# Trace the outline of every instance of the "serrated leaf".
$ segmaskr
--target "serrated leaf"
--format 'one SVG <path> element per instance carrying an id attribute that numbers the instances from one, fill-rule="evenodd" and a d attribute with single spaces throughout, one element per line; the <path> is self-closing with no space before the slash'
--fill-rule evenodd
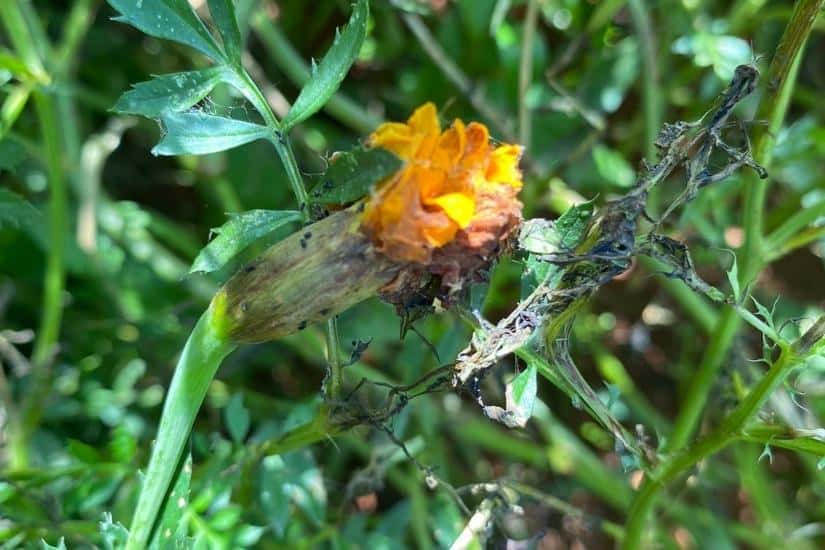
<path id="1" fill-rule="evenodd" d="M 45 540 L 41 539 L 40 544 L 40 548 L 43 550 L 67 550 L 64 539 L 62 536 L 58 542 L 57 546 L 53 546 L 46 542 Z"/>
<path id="2" fill-rule="evenodd" d="M 103 543 L 103 547 L 107 550 L 120 550 L 125 547 L 126 542 L 128 538 L 128 531 L 123 525 L 118 522 L 113 522 L 110 513 L 104 513 L 103 519 L 100 523 L 100 532 Z"/>
<path id="3" fill-rule="evenodd" d="M 374 148 L 367 149 L 357 148 L 345 153 L 339 153 L 334 156 L 322 181 L 314 187 L 310 193 L 311 200 L 321 204 L 332 204 L 341 205 L 353 202 L 368 194 L 374 186 L 400 169 L 403 163 L 400 159 L 386 149 Z"/>
<path id="4" fill-rule="evenodd" d="M 224 420 L 231 437 L 237 443 L 242 443 L 245 438 L 250 426 L 250 414 L 243 404 L 243 395 L 239 393 L 235 393 L 229 400 L 224 410 Z"/>
<path id="5" fill-rule="evenodd" d="M 348 23 L 340 33 L 336 33 L 334 42 L 322 60 L 313 71 L 310 79 L 302 89 L 298 97 L 282 122 L 282 128 L 287 131 L 319 110 L 336 91 L 356 59 L 366 35 L 369 6 L 367 0 L 359 0 L 354 8 Z"/>
<path id="6" fill-rule="evenodd" d="M 150 118 L 156 118 L 166 111 L 177 112 L 188 109 L 206 97 L 223 78 L 226 72 L 225 68 L 221 66 L 206 69 L 168 74 L 153 77 L 152 80 L 134 84 L 131 90 L 124 93 L 111 110 L 119 113 L 140 115 Z"/>
<path id="7" fill-rule="evenodd" d="M 149 35 L 181 43 L 197 49 L 215 61 L 223 60 L 224 56 L 216 42 L 203 23 L 197 16 L 187 0 L 108 0 L 109 4 L 122 15 L 114 20 L 127 23 Z"/>
<path id="8" fill-rule="evenodd" d="M 741 303 L 741 288 L 739 283 L 738 270 L 738 266 L 736 254 L 731 251 L 732 261 L 731 267 L 726 273 L 736 303 Z"/>
<path id="9" fill-rule="evenodd" d="M 188 523 L 185 519 L 185 512 L 189 502 L 189 497 L 192 474 L 192 457 L 190 452 L 183 460 L 181 466 L 175 476 L 171 489 L 168 494 L 160 514 L 160 518 L 149 545 L 149 550 L 177 550 L 187 537 Z"/>
<path id="10" fill-rule="evenodd" d="M 273 530 L 281 538 L 291 517 L 290 504 L 294 504 L 301 509 L 316 525 L 320 525 L 324 518 L 326 509 L 326 493 L 323 483 L 323 478 L 309 450 L 305 450 L 279 455 L 269 455 L 262 461 L 259 472 L 259 499 L 263 512 Z"/>
<path id="11" fill-rule="evenodd" d="M 541 260 L 541 256 L 549 254 L 566 253 L 571 253 L 580 242 L 586 234 L 594 211 L 594 204 L 592 200 L 584 203 L 570 207 L 565 213 L 553 222 L 539 219 L 529 220 L 524 223 L 519 239 L 519 247 L 528 253 L 522 275 L 522 297 L 529 295 L 543 281 L 550 277 L 561 274 L 560 266 Z"/>
<path id="12" fill-rule="evenodd" d="M 199 155 L 213 153 L 233 148 L 256 140 L 270 138 L 271 132 L 266 126 L 230 118 L 195 112 L 185 112 L 181 113 L 165 112 L 161 116 L 164 128 L 164 134 L 161 140 L 151 151 L 156 155 L 168 155 L 191 154 Z"/>
<path id="13" fill-rule="evenodd" d="M 251 210 L 246 212 L 231 215 L 230 219 L 223 226 L 212 230 L 217 236 L 201 250 L 190 269 L 190 273 L 199 272 L 212 272 L 220 269 L 226 265 L 229 261 L 255 241 L 288 223 L 302 220 L 302 214 L 298 211 Z"/>
<path id="14" fill-rule="evenodd" d="M 226 52 L 228 58 L 235 66 L 241 66 L 242 39 L 238 25 L 233 0 L 208 0 L 209 11 L 222 39 L 224 51 Z"/>

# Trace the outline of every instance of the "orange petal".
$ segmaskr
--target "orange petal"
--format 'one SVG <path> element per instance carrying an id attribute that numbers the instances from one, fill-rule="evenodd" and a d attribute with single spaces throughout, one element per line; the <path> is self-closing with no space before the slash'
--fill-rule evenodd
<path id="1" fill-rule="evenodd" d="M 407 123 L 413 133 L 425 135 L 436 135 L 440 134 L 440 125 L 438 120 L 436 107 L 432 102 L 428 102 L 415 110 L 413 114 L 408 119 Z"/>
<path id="2" fill-rule="evenodd" d="M 445 131 L 440 137 L 437 148 L 433 156 L 433 163 L 440 167 L 448 170 L 460 160 L 466 145 L 466 138 L 465 127 L 461 120 L 456 119 L 448 130 Z"/>
<path id="3" fill-rule="evenodd" d="M 457 224 L 459 228 L 464 229 L 469 225 L 475 212 L 475 201 L 473 197 L 462 193 L 450 193 L 425 201 L 427 204 L 436 205 L 440 207 L 449 218 Z"/>
<path id="4" fill-rule="evenodd" d="M 490 156 L 490 163 L 486 172 L 486 181 L 493 183 L 506 184 L 518 188 L 522 187 L 522 179 L 518 164 L 522 154 L 522 147 L 517 145 L 505 144 L 495 149 Z"/>
<path id="5" fill-rule="evenodd" d="M 379 126 L 371 135 L 368 141 L 369 145 L 373 147 L 383 147 L 393 152 L 400 157 L 406 160 L 410 159 L 414 153 L 415 137 L 408 125 L 400 123 L 384 123 Z"/>

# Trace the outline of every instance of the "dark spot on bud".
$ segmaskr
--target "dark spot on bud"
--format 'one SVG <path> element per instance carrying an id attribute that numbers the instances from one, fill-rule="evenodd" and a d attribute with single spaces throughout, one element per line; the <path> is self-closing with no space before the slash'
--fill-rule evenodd
<path id="1" fill-rule="evenodd" d="M 312 233 L 309 231 L 308 231 L 303 234 L 304 239 L 308 239 L 307 240 L 312 237 Z"/>
<path id="2" fill-rule="evenodd" d="M 244 272 L 246 273 L 250 273 L 254 271 L 256 269 L 256 265 L 252 264 L 250 264 L 244 268 Z"/>
<path id="3" fill-rule="evenodd" d="M 331 312 L 330 308 L 324 308 L 319 311 L 319 313 L 322 315 L 327 315 Z"/>
<path id="4" fill-rule="evenodd" d="M 303 239 L 300 240 L 300 245 L 302 249 L 306 249 L 307 247 L 307 242 Z"/>
<path id="5" fill-rule="evenodd" d="M 245 302 L 241 304 L 240 308 L 242 312 L 247 312 L 249 309 L 249 304 Z"/>
<path id="6" fill-rule="evenodd" d="M 303 321 L 301 321 L 298 326 L 298 330 L 302 330 L 306 328 L 307 324 L 307 321 L 305 320 Z"/>

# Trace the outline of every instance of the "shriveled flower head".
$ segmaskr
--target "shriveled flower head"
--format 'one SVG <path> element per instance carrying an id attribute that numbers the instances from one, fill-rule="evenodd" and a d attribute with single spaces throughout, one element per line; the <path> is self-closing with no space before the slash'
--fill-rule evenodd
<path id="1" fill-rule="evenodd" d="M 518 166 L 522 150 L 520 146 L 505 144 L 496 146 L 491 144 L 487 127 L 475 122 L 466 125 L 458 118 L 442 133 L 434 104 L 426 103 L 415 111 L 406 123 L 384 123 L 368 139 L 369 146 L 386 148 L 405 161 L 404 167 L 378 186 L 366 205 L 361 229 L 370 236 L 378 250 L 395 261 L 430 265 L 442 263 L 444 259 L 439 252 L 452 243 L 459 244 L 466 254 L 489 255 L 521 220 L 521 205 L 516 196 L 522 185 L 521 173 Z"/>
<path id="2" fill-rule="evenodd" d="M 434 105 L 428 102 L 414 112 L 406 123 L 384 123 L 367 139 L 370 146 L 388 149 L 404 161 L 402 168 L 377 186 L 371 197 L 322 219 L 272 246 L 231 278 L 213 299 L 213 309 L 223 335 L 236 342 L 259 342 L 285 336 L 338 313 L 375 294 L 394 305 L 406 316 L 413 307 L 426 309 L 436 297 L 447 303 L 466 282 L 480 278 L 502 250 L 521 220 L 521 205 L 516 196 L 522 184 L 518 163 L 522 149 L 515 145 L 492 145 L 485 125 L 456 120 L 442 133 Z"/>

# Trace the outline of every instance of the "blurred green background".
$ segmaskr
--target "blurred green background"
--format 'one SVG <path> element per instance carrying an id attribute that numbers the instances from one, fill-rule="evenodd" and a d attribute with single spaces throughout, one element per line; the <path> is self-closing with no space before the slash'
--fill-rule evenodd
<path id="1" fill-rule="evenodd" d="M 113 21 L 114 11 L 100 0 L 52 1 L 2 0 L 21 5 L 45 63 L 57 111 L 50 129 L 40 126 L 31 84 L 19 78 L 10 37 L 0 32 L 0 98 L 3 102 L 0 150 L 0 424 L 19 411 L 35 410 L 27 468 L 0 471 L 0 540 L 5 548 L 27 548 L 64 538 L 69 548 L 105 547 L 107 531 L 128 523 L 168 382 L 182 343 L 229 268 L 212 276 L 186 274 L 195 255 L 230 212 L 295 207 L 282 166 L 266 142 L 204 157 L 152 157 L 160 129 L 152 121 L 115 115 L 108 110 L 130 84 L 158 74 L 206 66 L 200 55 Z M 527 2 L 515 0 L 373 0 L 368 38 L 336 101 L 292 133 L 300 166 L 308 177 L 322 172 L 328 155 L 358 143 L 382 120 L 403 120 L 420 103 L 435 101 L 444 120 L 481 120 L 496 139 L 525 143 L 525 217 L 555 217 L 572 204 L 593 198 L 600 204 L 627 191 L 643 158 L 653 159 L 655 135 L 664 121 L 699 119 L 726 86 L 736 65 L 766 56 L 757 66 L 765 70 L 792 11 L 793 2 L 615 1 L 539 0 L 533 29 L 526 34 Z M 314 327 L 278 342 L 244 347 L 229 357 L 212 385 L 191 440 L 195 474 L 184 516 L 201 548 L 447 548 L 469 521 L 446 485 L 428 489 L 423 474 L 384 432 L 363 428 L 287 456 L 262 458 L 257 445 L 312 416 L 324 374 L 323 327 Z M 471 398 L 447 392 L 414 399 L 388 426 L 417 459 L 455 488 L 506 478 L 523 489 L 511 498 L 524 513 L 502 513 L 489 544 L 503 548 L 608 548 L 623 522 L 639 475 L 623 471 L 611 436 L 565 395 L 542 380 L 534 417 L 524 430 L 509 430 L 486 419 Z M 642 424 L 652 447 L 667 433 L 713 328 L 718 311 L 640 264 L 602 289 L 577 322 L 570 351 L 594 389 L 614 398 L 612 412 L 629 427 Z M 662 548 L 821 547 L 825 544 L 825 485 L 815 457 L 754 442 L 737 444 L 671 488 L 654 522 Z M 236 3 L 248 46 L 245 62 L 277 112 L 296 97 L 311 57 L 321 57 L 350 11 L 350 0 L 240 2 Z M 765 221 L 768 232 L 800 209 L 825 200 L 825 56 L 825 20 L 820 13 L 801 63 L 786 122 L 776 138 Z M 345 350 L 361 339 L 372 343 L 347 373 L 351 385 L 362 378 L 405 384 L 453 358 L 469 342 L 470 330 L 450 312 L 427 318 L 401 340 L 399 320 L 390 306 L 371 300 L 341 315 L 339 323 Z M 730 252 L 742 244 L 740 175 L 704 190 L 667 231 L 689 245 L 704 279 L 726 291 Z M 782 321 L 816 315 L 825 299 L 825 233 L 820 222 L 782 250 L 759 278 L 753 293 Z M 819 359 L 776 395 L 764 415 L 798 427 L 819 428 L 825 413 L 825 360 Z M 703 423 L 713 425 L 754 378 L 761 336 L 748 328 L 738 335 L 711 393 Z M 39 375 L 30 360 L 41 315 L 47 257 L 62 245 L 67 273 L 57 351 L 49 352 Z M 57 136 L 69 203 L 63 243 L 54 243 L 47 230 L 50 198 L 46 135 Z M 483 310 L 494 321 L 509 312 L 518 300 L 521 265 L 516 257 L 497 266 Z M 221 88 L 198 107 L 243 118 L 252 110 L 228 88 Z M 509 364 L 485 382 L 487 400 L 503 400 L 503 382 L 514 370 Z M 679 173 L 654 196 L 653 214 L 679 193 Z M 752 120 L 760 98 L 756 94 L 737 109 L 738 118 Z M 3 430 L 0 461 L 8 463 L 8 430 Z M 204 1 L 190 0 L 199 13 L 207 14 Z"/>

